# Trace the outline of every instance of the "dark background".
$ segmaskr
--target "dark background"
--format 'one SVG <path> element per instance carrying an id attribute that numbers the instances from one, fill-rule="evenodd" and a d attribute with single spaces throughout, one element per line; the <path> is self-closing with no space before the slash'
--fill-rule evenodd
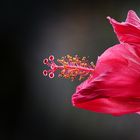
<path id="1" fill-rule="evenodd" d="M 45 68 L 42 63 L 43 59 L 51 54 L 58 58 L 67 54 L 78 54 L 81 56 L 89 56 L 90 60 L 96 62 L 96 58 L 107 48 L 119 42 L 118 41 L 106 17 L 109 16 L 113 17 L 119 21 L 124 21 L 128 10 L 133 9 L 140 15 L 140 0 L 116 1 L 75 1 L 70 0 L 60 1 L 41 1 L 21 0 L 17 1 L 13 0 L 0 1 L 0 40 L 1 71 L 0 75 L 1 83 L 0 93 L 1 97 L 1 115 L 0 124 L 1 128 L 0 133 L 0 139 L 3 140 L 7 139 L 10 140 L 60 140 L 64 139 L 69 140 L 100 140 L 104 139 L 111 140 L 140 140 L 140 116 L 136 114 L 126 115 L 119 117 L 114 117 L 110 115 L 106 115 L 75 108 L 71 104 L 71 96 L 75 91 L 75 89 L 79 82 L 71 82 L 64 79 L 60 79 L 56 78 L 51 80 L 42 75 L 42 70 Z"/>

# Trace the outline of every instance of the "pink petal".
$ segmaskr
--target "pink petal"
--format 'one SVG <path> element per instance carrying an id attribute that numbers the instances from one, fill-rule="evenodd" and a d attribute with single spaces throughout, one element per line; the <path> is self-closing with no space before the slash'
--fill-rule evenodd
<path id="1" fill-rule="evenodd" d="M 140 115 L 140 112 L 136 112 L 136 113 Z"/>
<path id="2" fill-rule="evenodd" d="M 138 27 L 140 27 L 140 20 L 136 13 L 132 10 L 129 10 L 127 15 L 126 22 L 127 22 Z"/>

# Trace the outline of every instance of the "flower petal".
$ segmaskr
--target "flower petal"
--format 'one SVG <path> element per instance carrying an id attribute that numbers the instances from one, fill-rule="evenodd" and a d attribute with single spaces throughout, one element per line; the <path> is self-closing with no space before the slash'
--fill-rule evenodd
<path id="1" fill-rule="evenodd" d="M 136 13 L 132 10 L 129 10 L 127 15 L 126 22 L 127 22 L 133 25 L 140 27 L 140 20 Z"/>
<path id="2" fill-rule="evenodd" d="M 112 25 L 114 29 L 114 31 L 117 35 L 118 38 L 120 42 L 123 42 L 135 45 L 140 45 L 140 21 L 136 14 L 134 12 L 130 11 L 129 10 L 128 16 L 126 20 L 126 22 L 122 22 L 120 23 L 113 19 L 109 17 L 107 17 Z"/>
<path id="3" fill-rule="evenodd" d="M 136 47 L 125 43 L 117 45 L 116 45 L 111 48 L 107 49 L 99 58 L 96 66 L 94 75 L 84 82 L 76 89 L 76 93 L 73 95 L 72 100 L 73 105 L 78 107 L 83 108 L 94 111 L 112 114 L 119 114 L 120 110 L 122 110 L 120 114 L 133 112 L 138 111 L 140 111 L 139 105 L 140 105 L 139 102 L 136 102 L 136 105 L 138 104 L 136 107 L 135 104 L 135 100 L 139 98 L 140 98 L 140 85 L 139 87 L 140 79 L 140 50 Z M 121 102 L 123 98 L 123 101 L 129 99 L 129 98 L 136 99 L 134 100 L 131 100 L 132 103 L 127 105 L 122 102 Z M 115 104 L 117 105 L 113 105 L 113 101 Z M 132 105 L 132 107 L 128 107 L 131 105 Z M 123 108 L 125 108 L 123 113 Z M 109 110 L 108 108 L 109 105 Z M 115 108 L 117 107 L 118 109 Z"/>
<path id="4" fill-rule="evenodd" d="M 89 102 L 78 103 L 80 104 L 75 104 L 76 107 L 81 108 L 92 111 L 96 112 L 101 113 L 111 114 L 115 116 L 122 115 L 130 113 L 134 113 L 138 111 L 140 111 L 140 99 L 138 98 L 96 98 L 98 99 L 87 101 Z"/>
<path id="5" fill-rule="evenodd" d="M 136 112 L 136 113 L 140 115 L 140 112 Z"/>

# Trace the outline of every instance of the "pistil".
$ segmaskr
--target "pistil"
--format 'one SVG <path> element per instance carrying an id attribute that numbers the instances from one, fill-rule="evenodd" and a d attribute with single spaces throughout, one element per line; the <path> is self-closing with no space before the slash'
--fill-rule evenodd
<path id="1" fill-rule="evenodd" d="M 45 70 L 43 71 L 43 75 L 45 76 L 49 75 L 49 78 L 54 78 L 54 75 L 55 71 L 60 70 L 60 75 L 59 73 L 58 77 L 63 77 L 67 79 L 71 79 L 73 81 L 77 76 L 79 79 L 79 80 L 83 79 L 85 77 L 91 75 L 89 74 L 93 74 L 95 65 L 94 66 L 93 62 L 89 63 L 86 57 L 82 57 L 81 59 L 78 55 L 76 55 L 73 57 L 69 55 L 68 55 L 57 60 L 61 65 L 57 65 L 54 61 L 54 56 L 52 55 L 48 57 L 50 58 L 49 59 L 47 58 L 43 60 L 43 63 L 49 67 L 51 68 L 49 70 Z"/>

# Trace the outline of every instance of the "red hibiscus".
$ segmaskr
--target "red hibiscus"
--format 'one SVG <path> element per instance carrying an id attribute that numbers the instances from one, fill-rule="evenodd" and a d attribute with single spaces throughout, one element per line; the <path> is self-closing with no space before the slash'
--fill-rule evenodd
<path id="1" fill-rule="evenodd" d="M 113 27 L 116 34 L 120 42 L 120 44 L 114 46 L 108 49 L 98 58 L 96 66 L 94 72 L 94 74 L 76 88 L 76 93 L 73 94 L 72 98 L 72 102 L 74 106 L 88 110 L 96 112 L 109 114 L 116 115 L 121 115 L 131 113 L 140 112 L 140 20 L 134 11 L 130 10 L 128 13 L 126 21 L 120 23 L 109 17 L 108 18 Z"/>

